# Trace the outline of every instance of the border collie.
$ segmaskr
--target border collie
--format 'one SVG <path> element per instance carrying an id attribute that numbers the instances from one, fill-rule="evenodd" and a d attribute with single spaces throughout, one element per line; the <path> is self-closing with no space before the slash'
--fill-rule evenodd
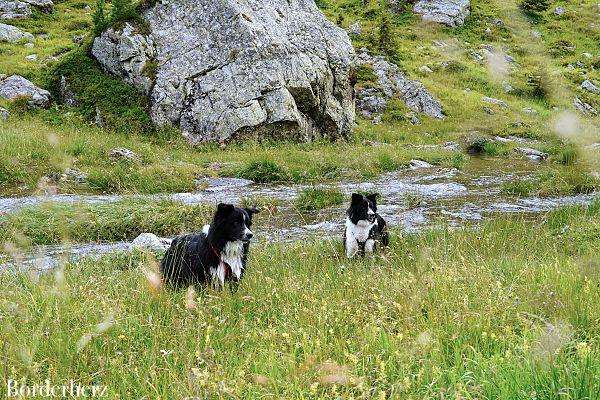
<path id="1" fill-rule="evenodd" d="M 177 287 L 212 284 L 216 288 L 222 288 L 226 282 L 239 283 L 245 271 L 250 240 L 253 236 L 251 229 L 253 214 L 260 212 L 254 208 L 239 208 L 232 205 L 220 203 L 218 206 L 211 224 L 204 226 L 202 233 L 190 234 L 176 237 L 162 259 L 160 268 L 163 279 L 167 284 Z"/>
<path id="2" fill-rule="evenodd" d="M 367 253 L 374 253 L 378 242 L 383 246 L 388 246 L 389 242 L 389 233 L 388 233 L 385 220 L 377 213 L 377 194 L 373 194 L 366 196 L 353 192 L 350 206 L 347 211 L 344 238 L 344 243 L 347 257 L 351 258 L 358 254 L 363 256 Z"/>

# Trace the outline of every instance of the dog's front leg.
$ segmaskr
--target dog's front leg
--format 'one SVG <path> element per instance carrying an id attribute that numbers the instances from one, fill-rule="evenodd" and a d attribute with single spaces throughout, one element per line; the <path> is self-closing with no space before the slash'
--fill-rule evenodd
<path id="1" fill-rule="evenodd" d="M 376 247 L 376 243 L 374 239 L 368 239 L 365 243 L 364 250 L 365 248 L 365 253 L 369 254 L 373 254 L 375 250 Z"/>
<path id="2" fill-rule="evenodd" d="M 359 249 L 357 241 L 346 237 L 345 243 L 346 251 L 347 258 L 352 258 L 355 256 Z"/>

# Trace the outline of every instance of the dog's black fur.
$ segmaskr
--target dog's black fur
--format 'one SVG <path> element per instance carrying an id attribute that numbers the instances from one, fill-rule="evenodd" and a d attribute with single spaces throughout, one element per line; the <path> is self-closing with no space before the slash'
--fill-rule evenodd
<path id="1" fill-rule="evenodd" d="M 350 206 L 347 210 L 346 228 L 344 234 L 344 243 L 347 255 L 349 258 L 356 254 L 364 256 L 366 250 L 374 253 L 378 243 L 386 248 L 389 244 L 389 235 L 386 222 L 377 211 L 377 194 L 371 194 L 366 196 L 358 193 L 353 193 Z"/>
<path id="2" fill-rule="evenodd" d="M 205 285 L 212 283 L 219 286 L 225 282 L 239 283 L 246 269 L 246 261 L 249 249 L 249 242 L 253 235 L 250 230 L 253 214 L 258 213 L 256 208 L 239 208 L 232 205 L 220 203 L 217 207 L 214 217 L 207 232 L 196 233 L 176 237 L 162 259 L 160 269 L 164 282 L 169 285 L 179 287 L 194 285 Z M 244 246 L 239 257 L 242 267 L 238 277 L 233 273 L 231 268 L 226 262 L 224 266 L 224 281 L 216 282 L 215 272 L 220 267 L 228 247 L 228 243 Z"/>

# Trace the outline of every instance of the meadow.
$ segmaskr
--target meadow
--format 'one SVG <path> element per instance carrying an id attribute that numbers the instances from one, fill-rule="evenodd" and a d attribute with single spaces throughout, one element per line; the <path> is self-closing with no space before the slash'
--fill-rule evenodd
<path id="1" fill-rule="evenodd" d="M 568 208 L 548 214 L 540 221 L 500 218 L 488 222 L 479 230 L 430 230 L 417 235 L 394 234 L 390 249 L 374 258 L 346 261 L 339 240 L 309 240 L 292 244 L 254 244 L 247 276 L 238 291 L 186 290 L 174 292 L 161 287 L 153 254 L 113 255 L 64 266 L 46 275 L 13 272 L 0 275 L 3 293 L 0 303 L 0 336 L 2 345 L 0 377 L 20 377 L 30 383 L 49 379 L 56 385 L 73 378 L 80 384 L 107 385 L 110 398 L 290 398 L 323 399 L 333 398 L 452 399 L 597 399 L 600 395 L 599 335 L 600 331 L 600 258 L 600 202 L 586 208 Z"/>

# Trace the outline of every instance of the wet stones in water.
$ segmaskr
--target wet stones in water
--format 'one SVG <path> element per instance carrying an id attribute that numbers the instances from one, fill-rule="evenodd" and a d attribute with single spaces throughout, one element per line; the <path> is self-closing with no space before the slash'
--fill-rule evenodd
<path id="1" fill-rule="evenodd" d="M 220 177 L 216 178 L 208 177 L 198 178 L 195 182 L 197 187 L 199 190 L 212 191 L 226 190 L 228 189 L 244 187 L 253 184 L 254 182 L 250 180 L 241 178 L 236 178 Z"/>
<path id="2" fill-rule="evenodd" d="M 529 148 L 521 147 L 516 149 L 516 151 L 524 155 L 531 160 L 536 162 L 540 162 L 545 160 L 549 157 L 548 153 L 545 153 L 535 149 Z"/>

